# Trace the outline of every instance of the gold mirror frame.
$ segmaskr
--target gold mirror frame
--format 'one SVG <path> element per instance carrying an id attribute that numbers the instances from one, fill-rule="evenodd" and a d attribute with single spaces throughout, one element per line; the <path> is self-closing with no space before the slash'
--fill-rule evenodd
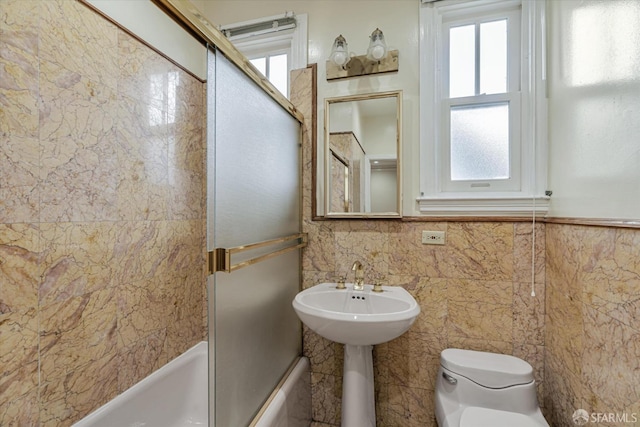
<path id="1" fill-rule="evenodd" d="M 402 97 L 402 91 L 398 91 L 392 91 L 349 96 L 329 98 L 325 99 L 324 124 L 324 217 L 330 219 L 359 218 L 371 219 L 380 218 L 402 218 Z M 331 181 L 332 167 L 332 158 L 335 154 L 331 145 L 330 106 L 335 104 L 379 99 L 396 98 L 396 151 L 396 210 L 385 212 L 368 212 L 364 211 L 348 212 L 341 212 L 331 211 L 332 201 Z M 349 185 L 353 187 L 359 181 L 350 176 L 348 179 Z M 354 206 L 353 200 L 345 200 L 345 206 Z M 357 192 L 353 188 L 348 193 L 354 198 Z M 346 163 L 347 168 L 352 174 L 355 168 Z"/>

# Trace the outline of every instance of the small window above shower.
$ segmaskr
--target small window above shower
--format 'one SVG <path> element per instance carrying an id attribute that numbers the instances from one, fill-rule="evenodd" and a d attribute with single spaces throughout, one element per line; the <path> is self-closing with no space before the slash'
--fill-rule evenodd
<path id="1" fill-rule="evenodd" d="M 256 68 L 285 96 L 289 97 L 289 80 L 290 70 L 307 67 L 307 15 L 290 12 L 281 15 L 273 16 L 221 26 L 221 30 L 240 52 L 244 54 Z"/>

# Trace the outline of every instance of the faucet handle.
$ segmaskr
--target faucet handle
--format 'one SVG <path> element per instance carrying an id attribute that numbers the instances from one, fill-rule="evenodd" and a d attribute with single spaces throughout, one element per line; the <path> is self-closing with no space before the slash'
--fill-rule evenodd
<path id="1" fill-rule="evenodd" d="M 344 276 L 340 276 L 337 280 L 337 284 L 336 289 L 346 289 L 345 283 L 346 281 L 346 277 Z"/>
<path id="2" fill-rule="evenodd" d="M 382 289 L 382 284 L 381 282 L 386 280 L 385 276 L 380 276 L 375 280 L 372 291 L 375 292 L 384 292 L 383 287 Z"/>

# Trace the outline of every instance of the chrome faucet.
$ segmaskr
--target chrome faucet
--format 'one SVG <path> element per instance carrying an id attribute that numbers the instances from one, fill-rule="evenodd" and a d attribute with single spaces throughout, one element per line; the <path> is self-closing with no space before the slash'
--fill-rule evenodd
<path id="1" fill-rule="evenodd" d="M 355 271 L 355 281 L 353 289 L 356 290 L 363 290 L 364 288 L 364 270 L 363 266 L 360 261 L 355 261 L 352 267 L 352 271 Z"/>

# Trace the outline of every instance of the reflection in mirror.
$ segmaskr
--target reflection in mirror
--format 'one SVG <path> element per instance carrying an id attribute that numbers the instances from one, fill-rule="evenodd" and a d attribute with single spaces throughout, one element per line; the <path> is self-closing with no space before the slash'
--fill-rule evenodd
<path id="1" fill-rule="evenodd" d="M 350 192 L 349 190 L 351 181 L 348 161 L 343 157 L 332 149 L 331 152 L 331 179 L 335 189 L 331 195 L 331 211 L 340 212 L 349 212 L 352 208 L 350 205 Z"/>
<path id="2" fill-rule="evenodd" d="M 327 155 L 325 163 L 326 192 L 325 205 L 329 208 L 326 217 L 401 217 L 400 168 L 399 154 L 401 150 L 400 126 L 401 110 L 401 91 L 389 92 L 327 99 L 325 107 L 325 151 Z"/>

